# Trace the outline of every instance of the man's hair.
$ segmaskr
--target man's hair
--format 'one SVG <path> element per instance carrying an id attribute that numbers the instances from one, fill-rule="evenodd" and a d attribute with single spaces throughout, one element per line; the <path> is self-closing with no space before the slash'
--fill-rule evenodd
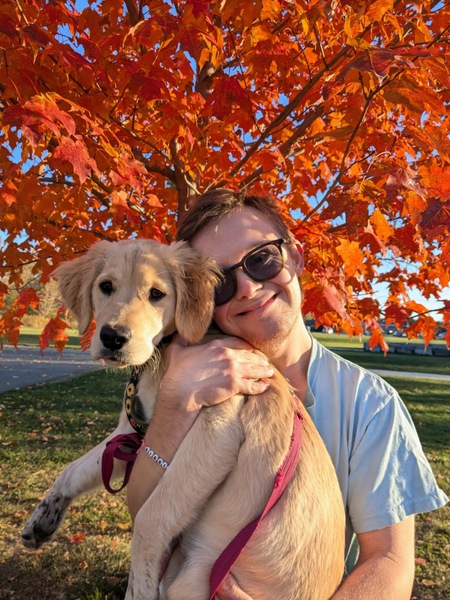
<path id="1" fill-rule="evenodd" d="M 268 196 L 247 195 L 242 192 L 237 192 L 224 188 L 219 188 L 209 191 L 199 197 L 196 201 L 180 220 L 177 232 L 176 239 L 191 242 L 195 236 L 209 225 L 218 221 L 235 210 L 247 207 L 255 209 L 270 220 L 281 237 L 290 242 L 295 241 L 294 235 L 290 231 L 285 219 L 290 218 L 287 214 L 283 216 L 282 204 L 277 202 Z"/>

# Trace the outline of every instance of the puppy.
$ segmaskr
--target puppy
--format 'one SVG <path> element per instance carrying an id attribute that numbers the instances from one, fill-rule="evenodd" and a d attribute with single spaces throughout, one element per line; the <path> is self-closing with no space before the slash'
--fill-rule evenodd
<path id="1" fill-rule="evenodd" d="M 290 448 L 294 418 L 294 406 L 291 389 L 284 378 L 276 371 L 267 392 L 247 399 L 240 395 L 218 405 L 203 409 L 153 493 L 141 508 L 135 520 L 127 600 L 208 600 L 210 572 L 216 559 L 238 533 L 264 511 L 278 472 Z M 201 256 L 182 241 L 168 246 L 147 240 L 96 243 L 84 256 L 60 265 L 56 271 L 63 300 L 77 317 L 81 334 L 87 330 L 94 315 L 96 327 L 91 347 L 92 356 L 118 367 L 145 365 L 138 386 L 139 408 L 146 422 L 150 422 L 157 391 L 164 369 L 158 346 L 163 338 L 176 331 L 190 343 L 200 343 L 212 318 L 214 289 L 220 273 L 214 263 Z M 278 502 L 267 514 L 232 568 L 232 572 L 242 588 L 255 600 L 325 600 L 331 597 L 341 581 L 344 570 L 344 539 L 345 517 L 340 490 L 332 463 L 323 443 L 306 411 L 302 410 L 302 437 L 299 461 L 291 480 Z M 124 409 L 116 431 L 99 445 L 66 468 L 25 525 L 22 538 L 27 547 L 36 548 L 52 537 L 73 499 L 102 485 L 101 460 L 107 443 L 117 435 L 134 433 Z M 161 584 L 159 578 L 163 563 L 172 541 L 181 536 L 181 541 L 172 555 Z M 124 476 L 125 463 L 115 459 L 113 477 Z"/>

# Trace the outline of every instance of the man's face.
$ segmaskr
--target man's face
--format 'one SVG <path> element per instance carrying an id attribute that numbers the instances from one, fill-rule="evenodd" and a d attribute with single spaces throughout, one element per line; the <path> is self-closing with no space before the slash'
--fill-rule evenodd
<path id="1" fill-rule="evenodd" d="M 215 308 L 214 317 L 217 324 L 223 332 L 245 339 L 255 347 L 270 355 L 270 350 L 288 340 L 290 334 L 294 334 L 300 319 L 301 294 L 298 278 L 303 266 L 302 256 L 294 244 L 281 246 L 285 261 L 283 269 L 272 280 L 260 282 L 253 281 L 241 267 L 235 270 L 237 285 L 236 293 L 230 301 Z M 213 259 L 223 268 L 229 267 L 240 261 L 246 253 L 265 242 L 280 239 L 280 234 L 268 218 L 257 210 L 245 206 L 224 217 L 217 223 L 210 225 L 195 236 L 192 242 L 193 247 Z"/>

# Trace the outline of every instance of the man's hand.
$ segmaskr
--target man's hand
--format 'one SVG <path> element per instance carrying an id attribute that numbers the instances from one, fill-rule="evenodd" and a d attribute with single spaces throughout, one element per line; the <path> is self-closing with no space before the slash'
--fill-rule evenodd
<path id="1" fill-rule="evenodd" d="M 268 378 L 272 377 L 274 371 L 266 358 L 254 352 L 252 346 L 243 340 L 233 337 L 220 338 L 202 345 L 190 346 L 179 336 L 175 336 L 165 353 L 166 372 L 161 382 L 158 402 L 186 412 L 197 411 L 203 406 L 210 406 L 225 401 L 238 393 L 256 395 L 265 391 L 270 385 Z"/>

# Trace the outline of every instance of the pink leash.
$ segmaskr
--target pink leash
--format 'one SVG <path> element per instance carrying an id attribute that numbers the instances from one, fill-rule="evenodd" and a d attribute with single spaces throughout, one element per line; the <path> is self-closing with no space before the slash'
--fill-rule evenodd
<path id="1" fill-rule="evenodd" d="M 104 486 L 108 492 L 115 494 L 122 490 L 128 483 L 136 456 L 141 444 L 141 437 L 136 433 L 119 435 L 108 441 L 102 456 L 102 477 Z M 114 464 L 114 458 L 127 462 L 123 484 L 117 489 L 113 489 L 110 484 L 110 480 L 113 472 Z M 123 452 L 120 448 L 120 445 L 130 449 L 130 453 Z"/>
<path id="2" fill-rule="evenodd" d="M 261 515 L 256 519 L 241 530 L 222 553 L 215 562 L 212 568 L 210 578 L 210 593 L 209 600 L 213 600 L 220 586 L 245 548 L 254 533 L 267 513 L 275 506 L 287 486 L 291 480 L 297 466 L 300 455 L 301 439 L 301 425 L 302 415 L 297 410 L 294 414 L 294 427 L 290 447 L 287 455 L 277 474 L 272 492 L 266 505 Z"/>

